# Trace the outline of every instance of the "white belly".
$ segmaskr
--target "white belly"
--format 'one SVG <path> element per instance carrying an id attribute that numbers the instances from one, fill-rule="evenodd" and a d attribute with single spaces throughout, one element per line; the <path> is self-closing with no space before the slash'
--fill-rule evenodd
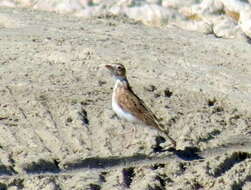
<path id="1" fill-rule="evenodd" d="M 123 110 L 122 109 L 117 103 L 117 101 L 115 99 L 115 90 L 119 82 L 120 81 L 116 81 L 112 97 L 112 107 L 114 111 L 120 118 L 125 119 L 129 121 L 135 122 L 138 121 L 136 117 L 135 117 L 131 114 L 128 112 L 126 112 Z"/>
<path id="2" fill-rule="evenodd" d="M 121 108 L 113 98 L 112 105 L 112 107 L 114 111 L 119 117 L 127 120 L 133 122 L 137 122 L 138 120 L 131 114 L 122 110 Z"/>

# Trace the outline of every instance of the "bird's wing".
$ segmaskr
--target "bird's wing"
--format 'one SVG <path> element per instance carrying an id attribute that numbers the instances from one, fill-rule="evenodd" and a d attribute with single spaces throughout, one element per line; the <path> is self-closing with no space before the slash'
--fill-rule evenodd
<path id="1" fill-rule="evenodd" d="M 152 127 L 156 128 L 162 131 L 162 130 L 159 125 L 157 117 L 154 114 L 151 110 L 147 108 L 143 101 L 133 92 L 131 88 L 124 89 L 122 88 L 119 90 L 122 91 L 118 94 L 120 94 L 117 98 L 117 102 L 121 108 L 127 112 L 129 112 L 134 116 L 138 118 L 145 124 Z"/>
<path id="2" fill-rule="evenodd" d="M 165 133 L 165 134 L 169 139 L 172 143 L 175 148 L 176 144 L 176 141 L 172 138 L 170 137 L 168 133 L 159 123 L 157 118 L 151 110 L 147 108 L 143 101 L 134 93 L 130 87 L 128 88 L 120 88 L 119 91 L 117 98 L 117 102 L 121 108 L 127 112 L 131 113 L 133 115 L 138 118 L 145 124 L 154 128 L 160 131 Z"/>

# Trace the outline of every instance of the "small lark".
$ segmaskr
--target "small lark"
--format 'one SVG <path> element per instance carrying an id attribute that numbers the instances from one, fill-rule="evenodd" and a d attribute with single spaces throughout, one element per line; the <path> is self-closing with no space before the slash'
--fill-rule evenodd
<path id="1" fill-rule="evenodd" d="M 115 77 L 116 81 L 113 91 L 112 100 L 112 107 L 116 114 L 121 118 L 123 118 L 129 121 L 137 123 L 141 123 L 147 126 L 157 129 L 168 137 L 172 143 L 175 148 L 176 146 L 176 141 L 170 137 L 165 129 L 163 129 L 159 123 L 157 118 L 150 109 L 147 108 L 142 100 L 135 94 L 130 86 L 126 76 L 126 71 L 125 67 L 121 64 L 115 64 L 111 65 L 106 65 L 106 67 L 112 74 Z"/>

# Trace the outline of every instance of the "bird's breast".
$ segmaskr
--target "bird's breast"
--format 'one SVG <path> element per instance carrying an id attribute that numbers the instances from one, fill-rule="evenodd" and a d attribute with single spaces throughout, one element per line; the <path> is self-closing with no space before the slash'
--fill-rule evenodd
<path id="1" fill-rule="evenodd" d="M 122 94 L 119 94 L 124 92 L 122 91 L 124 90 L 120 89 L 124 87 L 120 86 L 120 83 L 118 82 L 116 82 L 113 92 L 112 99 L 112 107 L 115 113 L 121 118 L 125 119 L 129 121 L 136 122 L 138 122 L 138 119 L 129 112 L 123 109 L 122 109 L 117 100 L 120 95 Z"/>

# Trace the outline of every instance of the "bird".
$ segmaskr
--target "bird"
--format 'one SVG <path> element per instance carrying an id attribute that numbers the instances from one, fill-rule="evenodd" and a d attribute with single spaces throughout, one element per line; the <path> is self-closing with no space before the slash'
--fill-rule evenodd
<path id="1" fill-rule="evenodd" d="M 165 135 L 171 142 L 174 148 L 176 147 L 176 141 L 172 138 L 170 137 L 168 133 L 163 127 L 160 123 L 159 120 L 153 112 L 145 105 L 144 101 L 139 98 L 134 92 L 131 87 L 128 81 L 126 73 L 126 69 L 123 64 L 117 63 L 113 64 L 106 64 L 105 66 L 110 72 L 115 79 L 116 80 L 112 95 L 112 108 L 115 113 L 121 118 L 134 123 L 138 123 L 142 124 L 151 128 L 157 129 L 157 130 Z"/>

